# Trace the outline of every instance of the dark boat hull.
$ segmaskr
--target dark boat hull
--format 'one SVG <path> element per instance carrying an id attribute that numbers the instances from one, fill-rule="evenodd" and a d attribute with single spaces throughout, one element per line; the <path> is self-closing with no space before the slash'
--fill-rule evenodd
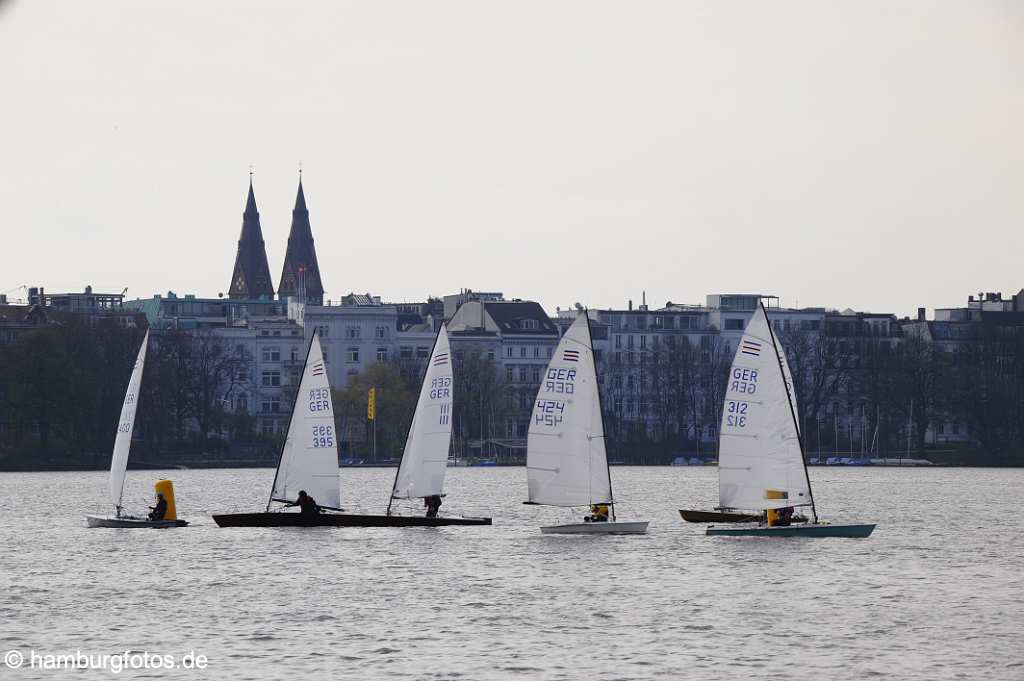
<path id="1" fill-rule="evenodd" d="M 441 517 L 429 518 L 421 516 L 400 516 L 323 513 L 316 516 L 290 513 L 256 512 L 258 513 L 246 513 L 213 515 L 214 521 L 221 527 L 423 527 L 492 525 L 492 518 Z"/>
<path id="2" fill-rule="evenodd" d="M 680 509 L 679 512 L 684 521 L 695 523 L 708 523 L 721 522 L 725 523 L 752 522 L 757 522 L 761 516 L 736 512 L 700 511 L 701 510 L 684 510 Z"/>
<path id="3" fill-rule="evenodd" d="M 771 537 L 815 537 L 868 538 L 876 527 L 876 524 L 860 524 L 834 525 L 825 523 L 811 524 L 796 526 L 755 526 L 720 528 L 712 526 L 707 528 L 706 535 L 711 536 L 748 536 Z"/>
<path id="4" fill-rule="evenodd" d="M 760 514 L 753 514 L 738 512 L 732 512 L 685 510 L 680 509 L 679 513 L 685 521 L 693 523 L 734 523 L 757 522 L 762 519 Z M 792 523 L 807 523 L 808 517 L 801 515 L 795 515 L 791 520 Z"/>

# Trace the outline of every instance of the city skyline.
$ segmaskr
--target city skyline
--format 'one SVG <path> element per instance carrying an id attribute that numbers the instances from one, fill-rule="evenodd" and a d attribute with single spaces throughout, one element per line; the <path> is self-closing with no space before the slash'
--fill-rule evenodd
<path id="1" fill-rule="evenodd" d="M 247 10 L 245 31 L 234 30 L 235 13 L 211 8 L 136 14 L 131 5 L 52 8 L 22 1 L 5 3 L 0 18 L 0 74 L 9 89 L 8 127 L 15 130 L 0 168 L 0 220 L 6 227 L 0 293 L 22 285 L 72 291 L 87 285 L 143 298 L 170 290 L 212 297 L 229 291 L 225 265 L 235 250 L 251 163 L 274 285 L 282 269 L 300 164 L 327 298 L 368 290 L 391 301 L 411 301 L 468 288 L 506 291 L 552 310 L 579 302 L 594 308 L 623 307 L 646 291 L 649 304 L 700 303 L 707 292 L 772 293 L 785 305 L 835 307 L 913 316 L 917 309 L 959 305 L 969 293 L 1018 290 L 1022 211 L 1016 186 L 1024 157 L 1021 30 L 1024 16 L 1016 4 L 918 5 L 885 10 L 857 5 L 799 4 L 803 30 L 776 8 L 659 4 L 627 10 L 614 4 L 567 3 L 556 6 L 402 5 L 399 13 L 364 5 Z M 280 25 L 304 40 L 275 40 Z"/>

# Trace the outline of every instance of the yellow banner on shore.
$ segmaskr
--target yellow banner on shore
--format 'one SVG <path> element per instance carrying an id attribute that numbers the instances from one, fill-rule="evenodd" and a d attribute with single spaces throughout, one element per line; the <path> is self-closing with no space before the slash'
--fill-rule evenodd
<path id="1" fill-rule="evenodd" d="M 376 392 L 376 388 L 371 388 L 368 393 L 367 419 L 371 421 L 375 419 L 375 412 Z"/>

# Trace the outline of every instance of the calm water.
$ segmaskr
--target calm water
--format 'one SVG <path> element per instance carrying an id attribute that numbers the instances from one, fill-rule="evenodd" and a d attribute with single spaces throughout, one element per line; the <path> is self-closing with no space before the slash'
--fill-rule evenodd
<path id="1" fill-rule="evenodd" d="M 180 512 L 194 527 L 167 531 L 86 529 L 82 513 L 104 511 L 106 476 L 101 473 L 0 474 L 0 651 L 118 653 L 126 649 L 178 655 L 193 650 L 210 658 L 208 671 L 124 672 L 133 678 L 492 679 L 862 679 L 877 675 L 905 679 L 1024 679 L 1024 470 L 939 469 L 811 469 L 823 518 L 878 521 L 876 534 L 868 540 L 712 538 L 678 519 L 677 507 L 711 507 L 717 491 L 714 468 L 620 468 L 612 469 L 622 516 L 653 520 L 646 537 L 564 537 L 539 535 L 538 523 L 565 518 L 557 511 L 520 504 L 526 493 L 524 469 L 450 469 L 446 512 L 495 515 L 493 528 L 389 529 L 218 529 L 208 514 L 261 508 L 274 474 L 271 470 L 173 470 Z M 345 469 L 342 484 L 343 504 L 354 511 L 382 512 L 393 469 Z M 141 511 L 157 473 L 130 471 L 128 495 Z M 0 664 L 4 678 L 53 678 L 56 673 L 25 669 L 12 673 Z M 111 678 L 110 672 L 90 672 L 81 678 Z"/>

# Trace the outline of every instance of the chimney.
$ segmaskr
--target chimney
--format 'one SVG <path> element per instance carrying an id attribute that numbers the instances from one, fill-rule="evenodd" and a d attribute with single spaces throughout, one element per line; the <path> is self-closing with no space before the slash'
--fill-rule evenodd
<path id="1" fill-rule="evenodd" d="M 926 321 L 926 308 L 922 307 L 919 307 L 917 313 L 917 321 Z"/>
<path id="2" fill-rule="evenodd" d="M 628 302 L 628 310 L 631 311 L 632 311 L 633 307 L 633 303 L 631 299 Z"/>

